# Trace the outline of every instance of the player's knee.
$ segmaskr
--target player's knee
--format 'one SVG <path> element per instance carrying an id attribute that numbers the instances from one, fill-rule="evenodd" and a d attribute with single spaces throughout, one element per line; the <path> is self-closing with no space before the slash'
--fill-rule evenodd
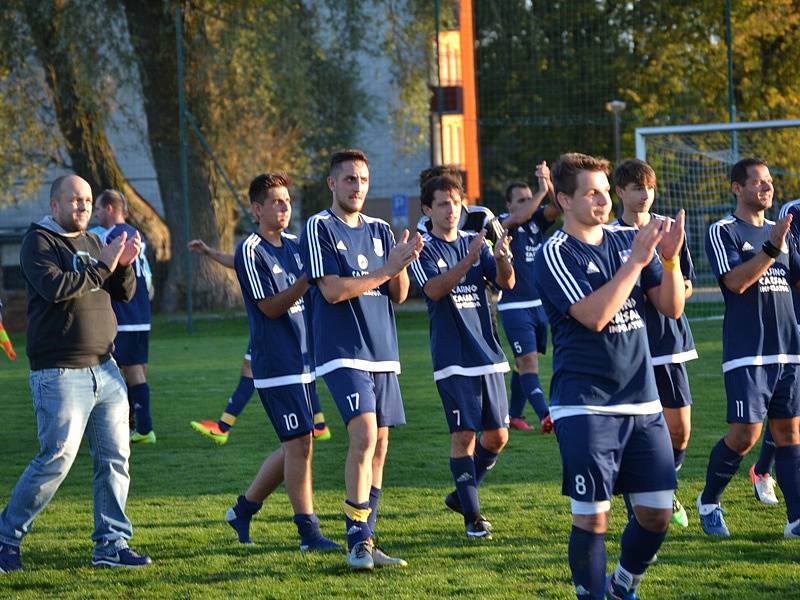
<path id="1" fill-rule="evenodd" d="M 289 440 L 283 444 L 284 450 L 285 453 L 293 458 L 298 459 L 310 460 L 312 453 L 312 436 L 309 434 Z"/>
<path id="2" fill-rule="evenodd" d="M 787 446 L 800 444 L 800 418 L 778 419 L 772 418 L 769 422 L 770 430 L 776 445 L 777 446 Z"/>
<path id="3" fill-rule="evenodd" d="M 757 442 L 760 436 L 760 424 L 751 425 L 747 424 L 732 424 L 731 428 L 725 438 L 725 443 L 730 449 L 738 454 L 743 455 L 747 453 Z"/>
<path id="4" fill-rule="evenodd" d="M 374 454 L 376 458 L 384 459 L 388 451 L 388 444 L 389 440 L 388 433 L 382 434 L 379 430 L 376 440 Z"/>
<path id="5" fill-rule="evenodd" d="M 520 373 L 538 373 L 538 356 L 536 352 L 531 352 L 515 358 L 515 363 L 517 368 Z"/>
<path id="6" fill-rule="evenodd" d="M 485 449 L 495 454 L 499 454 L 508 442 L 508 430 L 505 428 L 499 428 L 499 429 L 484 431 L 480 443 Z"/>
<path id="7" fill-rule="evenodd" d="M 602 534 L 606 532 L 608 527 L 608 512 L 604 511 L 592 514 L 577 514 L 573 513 L 572 517 L 574 526 L 585 531 L 596 534 Z M 581 503 L 584 504 L 600 504 L 598 503 Z M 573 509 L 575 508 L 573 504 Z"/>
<path id="8" fill-rule="evenodd" d="M 473 455 L 476 438 L 475 430 L 462 430 L 453 432 L 451 436 L 451 456 L 458 457 L 468 456 Z"/>
<path id="9" fill-rule="evenodd" d="M 349 445 L 350 451 L 360 455 L 373 454 L 377 443 L 377 427 L 375 421 L 374 414 L 363 414 L 355 417 L 348 423 Z"/>
<path id="10" fill-rule="evenodd" d="M 670 430 L 670 435 L 673 448 L 680 449 L 686 448 L 690 439 L 691 429 L 690 425 L 686 424 L 679 424 Z"/>
<path id="11" fill-rule="evenodd" d="M 646 530 L 658 533 L 665 532 L 668 528 L 672 514 L 672 509 L 660 509 L 638 506 L 634 508 L 637 521 Z"/>

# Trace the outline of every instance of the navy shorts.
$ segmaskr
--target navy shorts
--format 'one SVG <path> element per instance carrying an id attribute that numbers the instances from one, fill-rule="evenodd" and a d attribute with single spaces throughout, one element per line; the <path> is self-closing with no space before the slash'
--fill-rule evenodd
<path id="1" fill-rule="evenodd" d="M 625 416 L 588 414 L 560 418 L 555 421 L 554 427 L 559 445 L 563 465 L 562 494 L 580 502 L 593 502 L 610 501 L 613 494 L 650 492 L 674 490 L 677 484 L 672 445 L 667 426 L 662 413 L 647 415 Z"/>
<path id="2" fill-rule="evenodd" d="M 672 364 L 657 365 L 653 366 L 659 397 L 663 408 L 676 409 L 692 405 L 692 398 L 688 380 L 688 375 L 685 363 Z"/>
<path id="3" fill-rule="evenodd" d="M 501 320 L 514 356 L 517 357 L 534 352 L 545 354 L 547 345 L 547 319 L 542 306 L 518 309 L 498 310 Z"/>
<path id="4" fill-rule="evenodd" d="M 244 356 L 244 360 L 249 361 L 251 361 L 252 349 L 252 342 L 253 341 L 249 340 L 248 345 L 246 352 Z"/>
<path id="5" fill-rule="evenodd" d="M 466 430 L 478 431 L 491 430 L 507 427 L 509 421 L 508 406 L 504 376 L 500 372 L 475 376 L 454 375 L 440 380 L 436 383 L 442 402 L 447 422 L 451 433 Z"/>
<path id="6" fill-rule="evenodd" d="M 118 332 L 114 342 L 113 356 L 118 365 L 122 366 L 143 365 L 148 363 L 149 337 L 149 331 L 125 331 Z"/>
<path id="7" fill-rule="evenodd" d="M 375 413 L 378 427 L 390 427 L 405 424 L 405 414 L 397 374 L 393 372 L 372 372 L 348 368 L 340 368 L 324 375 L 324 379 L 345 424 L 358 415 L 366 413 Z"/>
<path id="8" fill-rule="evenodd" d="M 285 442 L 310 433 L 314 426 L 311 405 L 311 392 L 309 384 L 294 384 L 283 386 L 264 388 L 257 388 L 258 393 L 265 410 L 281 442 Z"/>
<path id="9" fill-rule="evenodd" d="M 727 422 L 732 423 L 761 423 L 765 417 L 778 418 L 788 418 L 800 416 L 800 364 L 770 364 L 761 366 L 745 366 L 736 368 L 726 372 L 724 378 L 727 397 Z"/>

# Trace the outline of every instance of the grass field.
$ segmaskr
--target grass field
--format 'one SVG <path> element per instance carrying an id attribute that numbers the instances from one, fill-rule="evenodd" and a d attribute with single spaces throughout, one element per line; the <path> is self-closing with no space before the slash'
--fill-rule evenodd
<path id="1" fill-rule="evenodd" d="M 509 445 L 481 489 L 482 508 L 496 531 L 493 542 L 467 541 L 460 517 L 444 508 L 441 497 L 452 488 L 448 462 L 449 437 L 431 374 L 426 315 L 402 311 L 398 316 L 403 372 L 401 379 L 409 425 L 393 432 L 378 525 L 381 542 L 390 552 L 408 559 L 410 568 L 354 574 L 347 571 L 343 555 L 300 555 L 287 497 L 282 491 L 267 501 L 253 524 L 254 546 L 240 546 L 222 516 L 252 478 L 264 456 L 278 444 L 256 397 L 245 410 L 225 447 L 214 446 L 189 429 L 190 419 L 217 418 L 236 380 L 248 337 L 243 316 L 198 320 L 195 333 L 188 337 L 181 325 L 159 317 L 152 336 L 150 380 L 158 445 L 133 448 L 128 512 L 136 528 L 132 546 L 153 556 L 154 566 L 133 572 L 89 567 L 91 549 L 91 466 L 85 443 L 71 473 L 51 504 L 39 517 L 23 546 L 24 572 L 0 576 L 0 598 L 261 598 L 372 597 L 575 598 L 565 554 L 570 523 L 568 501 L 560 495 L 560 463 L 554 437 L 512 431 Z M 732 538 L 724 541 L 710 539 L 702 533 L 692 504 L 703 482 L 708 452 L 724 431 L 724 405 L 720 358 L 721 321 L 707 321 L 693 326 L 701 359 L 688 364 L 695 399 L 693 435 L 679 493 L 691 515 L 689 529 L 672 529 L 640 591 L 646 599 L 800 598 L 800 542 L 783 540 L 784 507 L 765 507 L 755 501 L 745 472 L 754 458 L 745 458 L 742 470 L 728 488 L 724 502 Z M 0 503 L 5 504 L 17 478 L 38 448 L 28 385 L 23 337 L 13 339 L 21 357 L 15 364 L 0 359 L 0 385 L 4 423 L 0 433 Z M 345 538 L 340 514 L 346 434 L 323 384 L 322 402 L 333 431 L 333 440 L 315 445 L 315 504 L 325 532 L 340 542 Z M 612 509 L 612 525 L 608 537 L 609 570 L 615 564 L 625 507 L 618 500 Z M 550 380 L 549 356 L 543 362 L 544 383 Z"/>

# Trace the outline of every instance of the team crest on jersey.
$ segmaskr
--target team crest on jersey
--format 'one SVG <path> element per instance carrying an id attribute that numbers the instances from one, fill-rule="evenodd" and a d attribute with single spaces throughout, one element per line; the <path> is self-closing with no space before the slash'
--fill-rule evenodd
<path id="1" fill-rule="evenodd" d="M 624 249 L 626 250 L 622 250 L 618 253 L 621 260 L 623 264 L 626 263 L 631 253 L 631 249 Z"/>
<path id="2" fill-rule="evenodd" d="M 359 254 L 357 258 L 357 262 L 360 269 L 365 270 L 369 265 L 367 257 L 362 254 Z"/>
<path id="3" fill-rule="evenodd" d="M 283 271 L 279 265 L 277 264 L 275 264 L 272 269 L 273 273 L 278 274 L 282 273 Z"/>
<path id="4" fill-rule="evenodd" d="M 532 234 L 536 234 L 539 233 L 539 228 L 535 223 L 531 222 L 530 224 L 529 222 L 529 228 Z"/>
<path id="5" fill-rule="evenodd" d="M 297 265 L 299 269 L 303 270 L 303 266 L 301 257 L 299 253 L 294 253 L 293 255 L 295 259 Z"/>
<path id="6" fill-rule="evenodd" d="M 294 274 L 290 272 L 286 272 L 286 279 L 289 286 L 293 285 L 296 281 L 296 278 Z"/>
<path id="7" fill-rule="evenodd" d="M 382 239 L 378 238 L 373 238 L 374 253 L 379 257 L 382 257 L 384 254 L 384 249 Z"/>

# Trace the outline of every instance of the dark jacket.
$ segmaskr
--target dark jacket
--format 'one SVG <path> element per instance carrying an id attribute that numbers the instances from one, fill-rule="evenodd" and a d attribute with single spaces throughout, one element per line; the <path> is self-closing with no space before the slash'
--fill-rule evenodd
<path id="1" fill-rule="evenodd" d="M 27 308 L 28 324 L 27 351 L 32 371 L 47 368 L 83 368 L 96 365 L 106 360 L 112 351 L 117 325 L 110 300 L 128 301 L 134 296 L 136 283 L 133 268 L 118 266 L 113 273 L 99 259 L 101 244 L 97 236 L 85 232 L 70 237 L 50 216 L 37 223 L 31 224 L 23 239 L 20 254 L 20 263 L 27 285 Z"/>

